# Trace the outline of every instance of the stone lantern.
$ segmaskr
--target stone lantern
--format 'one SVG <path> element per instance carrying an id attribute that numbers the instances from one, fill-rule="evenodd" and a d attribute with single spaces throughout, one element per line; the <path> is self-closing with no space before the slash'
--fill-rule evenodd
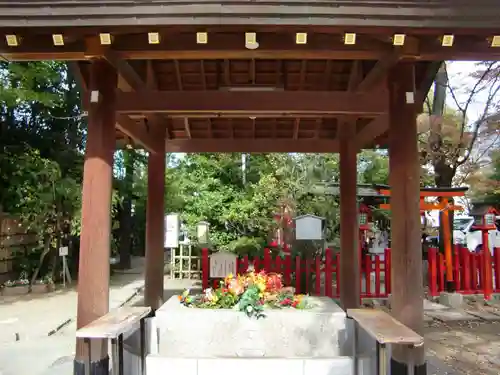
<path id="1" fill-rule="evenodd" d="M 476 207 L 471 211 L 471 215 L 474 219 L 474 223 L 471 229 L 482 230 L 493 230 L 497 228 L 495 224 L 496 220 L 497 212 L 493 207 L 487 206 L 479 206 L 481 207 Z"/>
<path id="2" fill-rule="evenodd" d="M 200 221 L 197 225 L 197 235 L 198 243 L 202 245 L 207 245 L 209 242 L 209 223 L 205 221 Z"/>
<path id="3" fill-rule="evenodd" d="M 359 206 L 358 218 L 359 228 L 360 231 L 367 231 L 371 229 L 371 225 L 372 215 L 371 209 L 366 205 L 362 203 Z"/>

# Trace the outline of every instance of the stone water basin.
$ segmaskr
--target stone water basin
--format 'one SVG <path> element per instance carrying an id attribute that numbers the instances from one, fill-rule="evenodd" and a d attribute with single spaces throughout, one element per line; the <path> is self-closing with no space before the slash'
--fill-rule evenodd
<path id="1" fill-rule="evenodd" d="M 180 358 L 294 358 L 332 358 L 345 355 L 349 350 L 346 344 L 346 314 L 334 301 L 327 297 L 308 297 L 313 308 L 303 310 L 291 309 L 273 309 L 265 310 L 266 317 L 261 319 L 249 318 L 240 311 L 222 309 L 218 310 L 187 308 L 180 303 L 175 295 L 156 311 L 156 322 L 159 332 L 159 356 Z"/>

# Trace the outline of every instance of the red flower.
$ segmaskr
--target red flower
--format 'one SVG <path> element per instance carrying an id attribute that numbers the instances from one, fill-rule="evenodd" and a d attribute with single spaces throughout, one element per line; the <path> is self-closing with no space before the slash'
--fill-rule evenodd
<path id="1" fill-rule="evenodd" d="M 290 305 L 291 301 L 292 302 L 290 298 L 286 298 L 281 301 L 281 305 L 286 306 Z"/>
<path id="2" fill-rule="evenodd" d="M 275 274 L 270 274 L 267 276 L 266 289 L 267 290 L 271 292 L 275 292 L 283 288 L 282 280 L 281 279 L 281 275 L 277 274 L 273 273 Z"/>
<path id="3" fill-rule="evenodd" d="M 292 301 L 294 302 L 290 305 L 294 308 L 296 308 L 299 302 L 297 301 Z"/>

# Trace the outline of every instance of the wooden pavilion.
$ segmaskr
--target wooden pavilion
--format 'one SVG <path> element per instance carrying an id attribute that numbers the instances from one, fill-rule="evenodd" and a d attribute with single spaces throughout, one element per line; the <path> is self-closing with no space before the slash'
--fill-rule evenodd
<path id="1" fill-rule="evenodd" d="M 88 111 L 88 133 L 84 177 L 78 308 L 78 328 L 108 312 L 111 186 L 113 155 L 118 140 L 144 147 L 149 153 L 148 177 L 146 303 L 157 309 L 163 297 L 163 232 L 165 152 L 339 152 L 341 157 L 342 299 L 343 308 L 357 307 L 360 299 L 356 190 L 356 154 L 361 148 L 388 147 L 390 153 L 392 218 L 393 316 L 414 330 L 421 333 L 423 322 L 418 159 L 416 117 L 442 60 L 490 60 L 500 58 L 500 10 L 497 0 L 390 0 L 250 0 L 135 0 L 18 0 L 14 2 L 0 0 L 0 57 L 9 60 L 69 60 L 81 79 L 85 107 Z M 392 354 L 392 375 L 406 373 L 406 363 L 416 363 L 416 374 L 426 373 L 423 347 L 412 361 L 406 348 L 396 348 Z M 107 352 L 105 343 L 92 356 L 91 374 L 107 373 Z M 74 373 L 84 374 L 85 347 L 78 341 Z"/>

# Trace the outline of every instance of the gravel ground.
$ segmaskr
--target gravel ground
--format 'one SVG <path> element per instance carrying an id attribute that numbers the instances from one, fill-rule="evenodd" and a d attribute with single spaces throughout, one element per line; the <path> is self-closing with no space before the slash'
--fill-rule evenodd
<path id="1" fill-rule="evenodd" d="M 445 367 L 444 372 L 437 372 L 436 375 L 448 374 L 459 375 L 498 375 L 500 372 L 500 324 L 497 322 L 474 322 L 446 323 L 433 322 L 426 329 L 425 335 L 427 351 L 431 359 L 429 369 L 436 367 L 439 369 Z M 431 370 L 428 374 L 433 374 Z"/>

